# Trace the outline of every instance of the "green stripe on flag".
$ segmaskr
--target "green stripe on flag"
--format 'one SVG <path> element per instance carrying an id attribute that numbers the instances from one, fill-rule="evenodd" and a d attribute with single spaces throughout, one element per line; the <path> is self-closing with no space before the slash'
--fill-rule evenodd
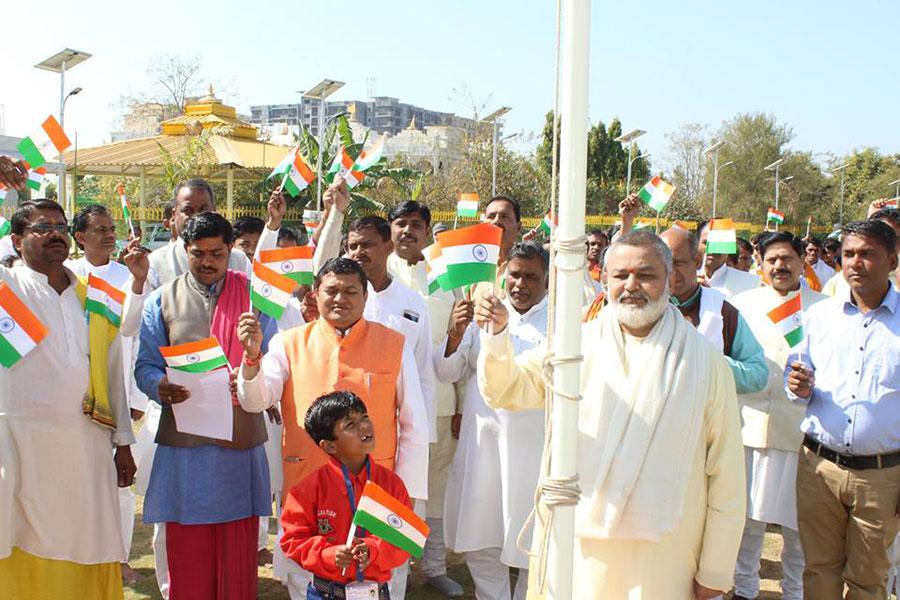
<path id="1" fill-rule="evenodd" d="M 447 265 L 446 282 L 447 280 L 448 289 L 452 289 L 475 283 L 484 282 L 494 283 L 496 281 L 497 265 L 490 263 L 474 263 Z"/>
<path id="2" fill-rule="evenodd" d="M 222 355 L 215 358 L 205 361 L 192 364 L 174 367 L 169 367 L 182 371 L 194 373 L 207 372 L 224 366 L 228 366 L 226 356 Z"/>
<path id="3" fill-rule="evenodd" d="M 291 179 L 290 174 L 286 179 L 285 178 L 283 189 L 288 192 L 289 195 L 293 197 L 297 196 L 301 191 L 297 186 Z"/>
<path id="4" fill-rule="evenodd" d="M 257 308 L 259 311 L 276 320 L 281 319 L 284 309 L 284 307 L 266 298 L 253 289 L 251 292 L 251 302 L 254 308 Z"/>
<path id="5" fill-rule="evenodd" d="M 478 209 L 471 210 L 473 209 L 467 209 L 465 208 L 461 209 L 457 208 L 457 215 L 461 217 L 469 217 L 473 218 L 478 216 Z"/>
<path id="6" fill-rule="evenodd" d="M 18 151 L 22 154 L 24 161 L 28 163 L 30 168 L 35 169 L 43 166 L 46 162 L 45 158 L 40 152 L 30 137 L 23 138 L 17 146 Z"/>
<path id="7" fill-rule="evenodd" d="M 417 545 L 411 540 L 394 528 L 364 511 L 357 511 L 353 520 L 359 527 L 365 529 L 373 535 L 409 553 L 415 558 L 420 558 L 423 552 L 423 548 Z"/>
<path id="8" fill-rule="evenodd" d="M 436 279 L 430 283 L 428 287 L 428 293 L 429 295 L 434 293 L 440 289 L 441 288 L 439 279 Z"/>
<path id="9" fill-rule="evenodd" d="M 707 254 L 737 254 L 737 243 L 732 241 L 730 242 L 708 242 L 706 250 Z"/>
<path id="10" fill-rule="evenodd" d="M 804 331 L 802 326 L 794 329 L 786 333 L 784 337 L 787 342 L 792 349 L 797 346 L 803 341 L 804 337 Z"/>
<path id="11" fill-rule="evenodd" d="M 0 364 L 4 367 L 9 368 L 21 359 L 22 355 L 8 342 L 4 336 L 0 335 Z"/>
<path id="12" fill-rule="evenodd" d="M 41 183 L 37 181 L 35 181 L 29 178 L 30 179 L 26 179 L 25 186 L 32 190 L 39 191 L 41 188 Z"/>
<path id="13" fill-rule="evenodd" d="M 96 314 L 106 319 L 116 327 L 120 327 L 121 320 L 120 316 L 116 315 L 106 304 L 91 298 L 87 298 L 85 302 L 85 307 L 86 311 Z"/>
<path id="14" fill-rule="evenodd" d="M 0 238 L 4 237 L 10 234 L 11 230 L 11 222 L 7 220 L 0 216 Z"/>
<path id="15" fill-rule="evenodd" d="M 314 281 L 313 273 L 311 272 L 297 271 L 299 272 L 292 272 L 284 275 L 295 282 L 299 285 L 312 285 Z"/>

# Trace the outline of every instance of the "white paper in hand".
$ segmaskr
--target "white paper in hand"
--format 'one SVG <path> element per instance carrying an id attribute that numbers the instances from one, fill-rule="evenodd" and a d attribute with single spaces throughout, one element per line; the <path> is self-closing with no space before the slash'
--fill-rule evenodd
<path id="1" fill-rule="evenodd" d="M 222 369 L 200 373 L 194 373 L 168 368 L 166 368 L 168 382 L 186 387 L 190 392 L 190 396 L 186 401 L 172 405 L 177 430 L 180 432 L 229 441 L 233 440 L 233 415 L 228 370 Z"/>

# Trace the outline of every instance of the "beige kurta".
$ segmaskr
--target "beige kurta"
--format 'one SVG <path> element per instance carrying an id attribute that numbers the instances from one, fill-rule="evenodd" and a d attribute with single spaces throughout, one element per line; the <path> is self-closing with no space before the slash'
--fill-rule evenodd
<path id="1" fill-rule="evenodd" d="M 710 381 L 697 443 L 688 474 L 682 513 L 673 531 L 656 542 L 628 539 L 575 538 L 574 597 L 610 600 L 692 600 L 692 583 L 695 578 L 706 587 L 726 591 L 731 588 L 734 566 L 740 542 L 745 513 L 743 456 L 734 383 L 726 363 L 711 347 L 704 344 L 703 354 L 709 361 Z M 488 402 L 498 408 L 536 408 L 544 404 L 542 361 L 544 351 L 540 348 L 513 358 L 507 335 L 503 332 L 493 337 L 483 336 L 483 351 L 479 365 L 479 385 Z M 592 334 L 596 335 L 596 321 L 585 325 L 583 352 L 587 358 L 594 350 Z M 529 597 L 541 597 L 535 578 L 539 570 L 533 561 L 530 568 Z M 579 447 L 580 462 L 585 453 L 599 453 L 602 449 L 583 446 Z M 583 389 L 584 402 L 592 402 L 591 389 Z M 580 502 L 585 502 L 592 490 L 585 490 Z M 536 529 L 534 540 L 535 547 L 542 537 Z M 585 372 L 583 381 L 591 379 Z"/>

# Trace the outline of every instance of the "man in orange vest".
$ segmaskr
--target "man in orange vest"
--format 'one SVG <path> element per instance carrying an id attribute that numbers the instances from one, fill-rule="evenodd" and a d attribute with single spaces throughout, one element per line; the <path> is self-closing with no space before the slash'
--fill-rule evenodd
<path id="1" fill-rule="evenodd" d="M 284 428 L 282 455 L 285 493 L 329 459 L 303 429 L 305 411 L 318 396 L 334 391 L 352 391 L 365 402 L 376 433 L 376 446 L 371 455 L 376 462 L 396 472 L 406 485 L 411 498 L 427 499 L 429 428 L 415 361 L 400 333 L 363 318 L 367 292 L 367 278 L 358 263 L 348 258 L 336 258 L 325 262 L 314 282 L 320 318 L 303 326 L 282 332 L 271 338 L 267 355 L 261 356 L 262 329 L 253 313 L 242 314 L 237 330 L 244 349 L 244 357 L 238 380 L 238 396 L 243 409 L 252 412 L 261 412 L 281 400 Z M 305 598 L 308 575 L 296 565 L 291 565 L 285 582 L 292 598 Z"/>

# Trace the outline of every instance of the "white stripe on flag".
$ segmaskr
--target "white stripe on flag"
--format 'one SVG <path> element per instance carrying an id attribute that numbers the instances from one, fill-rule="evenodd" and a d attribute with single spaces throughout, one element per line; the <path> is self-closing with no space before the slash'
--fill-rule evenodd
<path id="1" fill-rule="evenodd" d="M 34 341 L 16 321 L 0 306 L 0 333 L 6 340 L 22 357 L 37 345 Z"/>
<path id="2" fill-rule="evenodd" d="M 253 288 L 259 295 L 268 300 L 283 307 L 287 305 L 292 295 L 258 277 L 253 277 Z"/>
<path id="3" fill-rule="evenodd" d="M 442 247 L 442 255 L 446 266 L 472 263 L 486 263 L 497 264 L 499 257 L 499 246 L 490 244 L 465 244 L 453 246 Z"/>
<path id="4" fill-rule="evenodd" d="M 420 531 L 413 527 L 406 521 L 400 518 L 395 514 L 391 510 L 369 496 L 364 496 L 360 499 L 357 510 L 366 512 L 384 523 L 388 524 L 401 534 L 408 538 L 418 546 L 424 547 L 426 538 Z M 402 525 L 397 528 L 397 524 Z"/>
<path id="5" fill-rule="evenodd" d="M 122 313 L 122 305 L 120 304 L 113 298 L 101 290 L 89 286 L 87 289 L 89 298 L 105 305 L 112 310 L 113 313 L 121 317 Z"/>
<path id="6" fill-rule="evenodd" d="M 218 346 L 213 348 L 197 352 L 174 356 L 165 357 L 166 364 L 173 368 L 192 365 L 221 357 L 223 356 L 223 350 Z"/>

